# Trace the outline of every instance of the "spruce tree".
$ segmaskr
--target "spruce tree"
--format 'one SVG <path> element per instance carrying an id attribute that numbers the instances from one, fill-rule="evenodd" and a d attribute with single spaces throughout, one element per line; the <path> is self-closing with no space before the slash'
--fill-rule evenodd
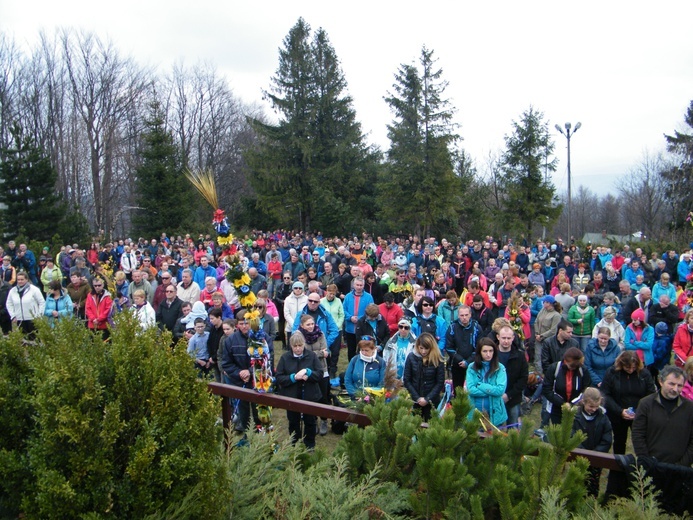
<path id="1" fill-rule="evenodd" d="M 133 216 L 134 233 L 143 236 L 157 236 L 163 231 L 173 232 L 183 230 L 193 209 L 194 194 L 191 186 L 183 174 L 179 151 L 175 145 L 171 134 L 166 128 L 159 102 L 153 102 L 150 107 L 150 114 L 145 122 L 146 130 L 143 135 L 143 148 L 141 154 L 142 162 L 137 169 L 136 182 L 136 204 L 139 211 Z"/>
<path id="2" fill-rule="evenodd" d="M 675 131 L 673 135 L 665 135 L 668 151 L 674 155 L 673 164 L 661 173 L 664 181 L 666 195 L 672 209 L 673 217 L 673 227 L 678 230 L 690 230 L 687 220 L 693 204 L 693 133 L 687 133 Z M 684 121 L 686 126 L 693 132 L 693 100 L 685 112 Z"/>
<path id="3" fill-rule="evenodd" d="M 394 121 L 388 127 L 388 137 L 391 143 L 387 155 L 387 163 L 378 183 L 381 218 L 391 223 L 395 229 L 414 229 L 417 234 L 429 235 L 432 230 L 440 231 L 456 229 L 460 202 L 460 184 L 454 170 L 454 156 L 452 148 L 458 138 L 453 121 L 454 110 L 443 94 L 448 83 L 442 80 L 442 69 L 436 67 L 432 51 L 423 46 L 418 66 L 402 64 L 395 75 L 393 90 L 385 99 L 394 113 Z"/>
<path id="4" fill-rule="evenodd" d="M 0 202 L 5 205 L 1 213 L 5 235 L 9 240 L 21 235 L 39 241 L 49 241 L 56 232 L 59 223 L 65 214 L 65 208 L 55 191 L 57 175 L 52 166 L 49 157 L 37 146 L 32 138 L 24 133 L 20 124 L 14 124 L 11 129 L 12 145 L 1 150 L 0 169 L 0 177 L 3 183 L 0 193 Z"/>
<path id="5" fill-rule="evenodd" d="M 549 180 L 544 178 L 544 174 L 547 169 L 552 172 L 556 170 L 557 160 L 552 156 L 555 145 L 550 136 L 543 114 L 531 107 L 521 115 L 519 122 L 512 121 L 513 132 L 505 137 L 506 148 L 503 159 L 504 178 L 506 187 L 504 214 L 507 228 L 523 232 L 530 237 L 532 233 L 532 227 L 536 224 L 549 225 L 560 216 L 561 206 L 555 201 L 555 188 Z"/>
<path id="6" fill-rule="evenodd" d="M 256 147 L 246 151 L 245 157 L 252 171 L 251 182 L 256 192 L 258 208 L 271 215 L 282 225 L 298 225 L 303 229 L 317 228 L 327 232 L 336 232 L 346 226 L 354 228 L 372 213 L 372 194 L 376 156 L 366 145 L 350 97 L 346 92 L 347 85 L 336 54 L 325 31 L 320 29 L 311 37 L 311 27 L 301 17 L 284 40 L 284 46 L 279 52 L 279 64 L 270 89 L 265 95 L 279 116 L 278 124 L 268 124 L 255 119 L 250 121 L 259 136 Z"/>

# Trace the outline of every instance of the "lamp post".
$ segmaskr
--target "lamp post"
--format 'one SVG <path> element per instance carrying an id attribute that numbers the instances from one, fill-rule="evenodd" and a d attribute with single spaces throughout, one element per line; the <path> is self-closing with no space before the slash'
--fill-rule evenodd
<path id="1" fill-rule="evenodd" d="M 556 124 L 555 127 L 559 132 L 567 138 L 567 174 L 568 182 L 567 180 L 568 198 L 568 219 L 567 230 L 568 248 L 571 243 L 572 202 L 571 183 L 571 161 L 570 144 L 571 138 L 575 132 L 577 132 L 581 126 L 580 122 L 577 123 L 572 131 L 571 130 L 572 125 L 567 121 L 564 126 L 565 128 L 565 132 L 560 125 Z"/>

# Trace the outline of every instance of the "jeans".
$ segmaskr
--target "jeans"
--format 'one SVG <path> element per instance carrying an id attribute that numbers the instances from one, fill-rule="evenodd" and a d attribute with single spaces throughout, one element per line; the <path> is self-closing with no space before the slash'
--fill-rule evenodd
<path id="1" fill-rule="evenodd" d="M 337 337 L 329 347 L 330 352 L 330 356 L 328 359 L 328 372 L 330 378 L 337 378 L 337 370 L 341 347 L 342 337 L 342 332 L 340 331 Z"/>
<path id="2" fill-rule="evenodd" d="M 519 422 L 521 408 L 520 404 L 509 407 L 506 404 L 506 409 L 508 418 L 505 424 L 511 428 L 518 429 L 520 428 Z"/>

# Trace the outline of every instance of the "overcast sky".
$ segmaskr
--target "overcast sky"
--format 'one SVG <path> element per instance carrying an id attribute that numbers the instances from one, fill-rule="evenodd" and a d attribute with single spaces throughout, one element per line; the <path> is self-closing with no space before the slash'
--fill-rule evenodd
<path id="1" fill-rule="evenodd" d="M 693 41 L 690 30 L 693 2 L 589 1 L 575 2 L 547 1 L 443 2 L 397 1 L 340 2 L 320 1 L 265 2 L 149 0 L 111 2 L 55 0 L 0 0 L 0 28 L 28 47 L 34 43 L 39 31 L 65 27 L 84 29 L 113 40 L 122 53 L 131 55 L 140 63 L 167 73 L 173 63 L 182 59 L 187 66 L 202 61 L 214 64 L 242 100 L 263 105 L 261 91 L 268 88 L 278 62 L 278 50 L 287 33 L 301 15 L 314 29 L 325 28 L 340 59 L 358 117 L 370 141 L 387 150 L 386 126 L 393 118 L 382 97 L 391 89 L 398 64 L 414 62 L 424 44 L 434 52 L 449 84 L 446 94 L 455 107 L 464 147 L 481 166 L 489 152 L 500 150 L 512 123 L 531 105 L 543 112 L 555 135 L 559 167 L 552 180 L 560 192 L 566 189 L 566 139 L 553 129 L 554 123 L 581 122 L 583 126 L 571 141 L 573 186 L 582 184 L 594 190 L 614 190 L 614 180 L 640 162 L 644 151 L 656 152 L 663 149 L 663 134 L 682 128 L 683 114 L 693 96 Z"/>

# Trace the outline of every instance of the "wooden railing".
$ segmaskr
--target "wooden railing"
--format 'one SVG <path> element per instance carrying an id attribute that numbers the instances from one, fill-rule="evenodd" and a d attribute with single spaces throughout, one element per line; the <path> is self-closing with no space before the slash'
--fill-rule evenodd
<path id="1" fill-rule="evenodd" d="M 330 419 L 352 423 L 361 426 L 369 426 L 371 422 L 368 416 L 350 409 L 318 403 L 282 396 L 272 393 L 260 393 L 255 391 L 221 383 L 212 382 L 208 384 L 210 392 L 221 397 L 239 399 L 253 403 L 271 406 L 276 408 L 299 412 Z M 569 460 L 573 460 L 577 457 L 583 457 L 587 459 L 591 466 L 610 470 L 623 471 L 612 454 L 580 449 L 575 449 L 570 453 Z M 222 417 L 224 430 L 228 436 L 233 411 L 229 399 L 222 399 Z M 226 442 L 231 441 L 227 436 Z"/>

